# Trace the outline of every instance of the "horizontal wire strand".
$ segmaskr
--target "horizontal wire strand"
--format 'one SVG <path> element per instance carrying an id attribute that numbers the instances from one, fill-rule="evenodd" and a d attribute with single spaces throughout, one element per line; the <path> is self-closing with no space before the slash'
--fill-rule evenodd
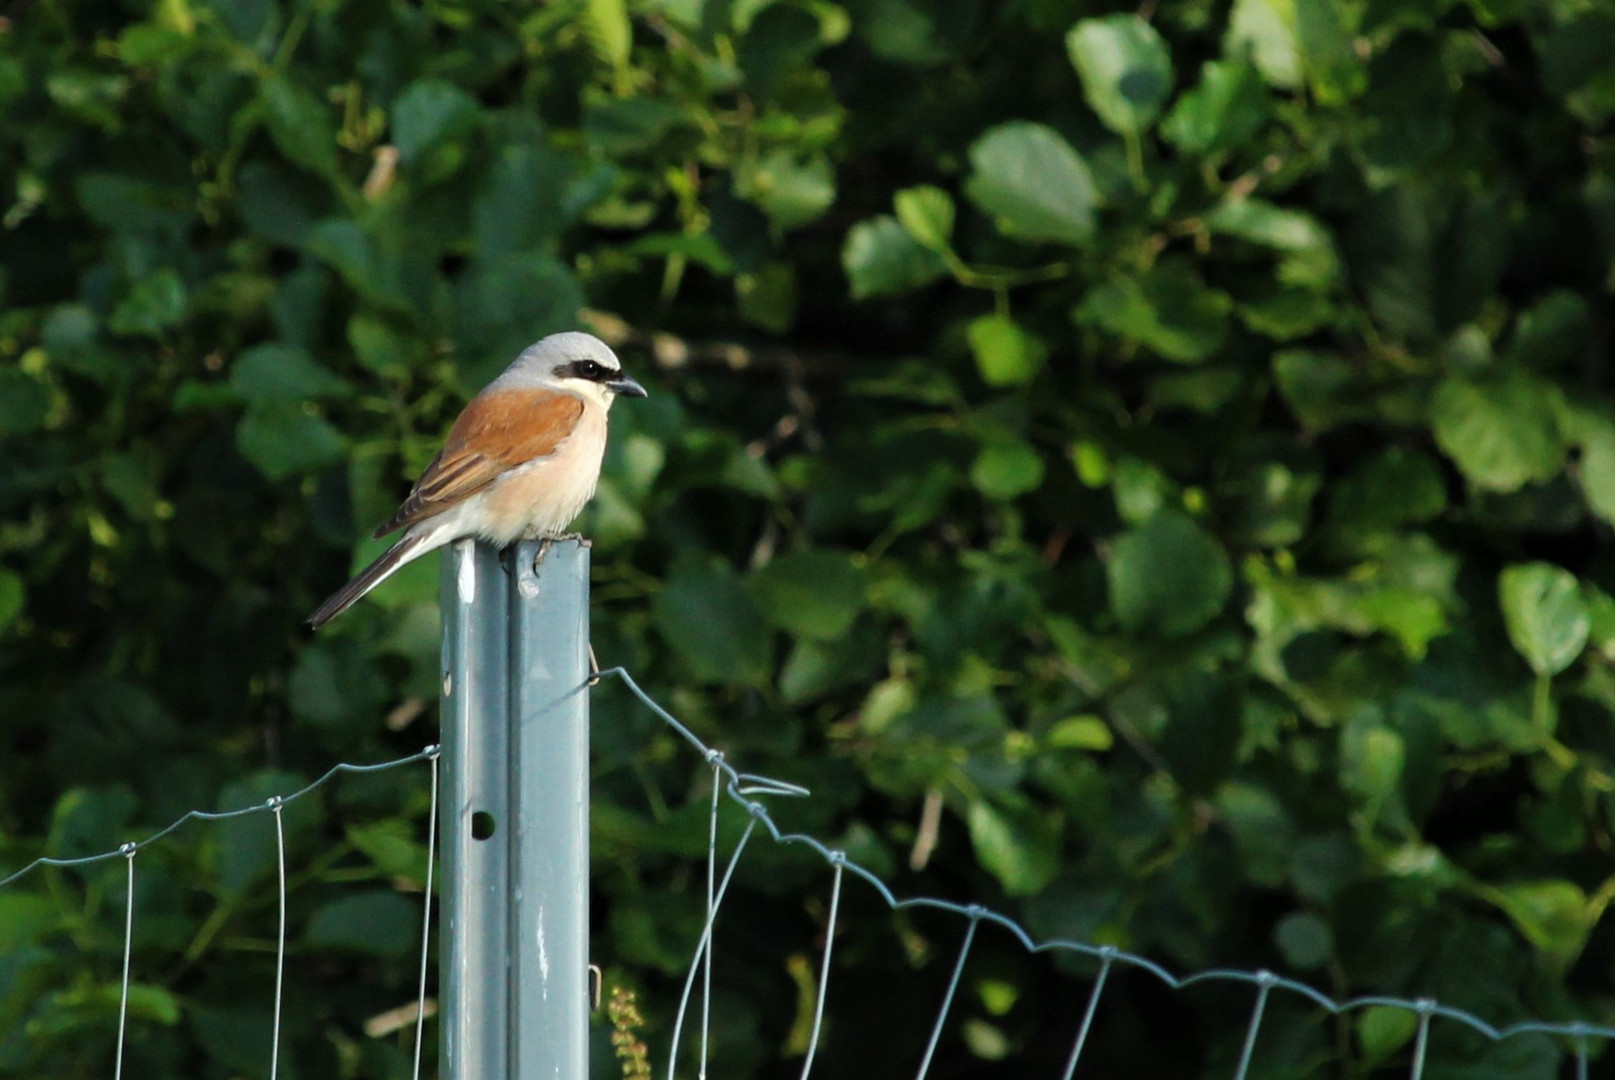
<path id="1" fill-rule="evenodd" d="M 313 782 L 290 794 L 276 797 L 266 802 L 230 811 L 214 812 L 195 810 L 189 811 L 164 828 L 140 841 L 122 845 L 109 851 L 87 856 L 68 858 L 41 856 L 0 879 L 0 890 L 41 866 L 71 867 L 88 865 L 117 858 L 130 851 L 137 852 L 166 837 L 192 820 L 218 821 L 273 811 L 271 804 L 284 805 L 289 804 L 322 787 L 343 774 L 358 774 L 382 772 L 433 758 L 439 753 L 439 747 L 434 744 L 413 755 L 386 762 L 368 765 L 342 763 L 334 766 Z"/>
<path id="2" fill-rule="evenodd" d="M 867 882 L 891 909 L 927 908 L 948 912 L 976 922 L 993 922 L 1011 933 L 1028 952 L 1061 951 L 1098 958 L 1107 973 L 1117 965 L 1147 972 L 1175 991 L 1200 983 L 1231 982 L 1258 987 L 1263 1008 L 1270 990 L 1279 989 L 1305 998 L 1335 1016 L 1378 1006 L 1459 1022 L 1494 1042 L 1525 1034 L 1541 1034 L 1577 1040 L 1578 1061 L 1586 1062 L 1586 1039 L 1615 1040 L 1615 1027 L 1576 1022 L 1521 1021 L 1499 1027 L 1465 1011 L 1427 999 L 1416 1000 L 1380 995 L 1362 995 L 1338 1001 L 1309 985 L 1265 971 L 1214 969 L 1181 977 L 1148 958 L 1114 948 L 1065 939 L 1037 940 L 1015 920 L 989 909 L 928 897 L 898 897 L 875 873 L 845 857 L 841 868 Z M 783 832 L 763 805 L 746 796 L 758 790 L 777 795 L 808 796 L 809 792 L 801 786 L 738 771 L 721 759 L 718 766 L 727 778 L 726 794 L 747 810 L 777 844 L 804 844 L 834 865 L 839 853 L 810 835 Z M 709 761 L 716 752 L 640 687 L 626 669 L 619 666 L 599 671 L 593 680 L 615 679 L 676 734 Z"/>
<path id="3" fill-rule="evenodd" d="M 1570 1041 L 1578 1077 L 1587 1075 L 1591 1039 L 1615 1040 L 1615 1027 L 1578 1021 L 1550 1023 L 1531 1019 L 1498 1027 L 1471 1013 L 1427 999 L 1414 1000 L 1383 995 L 1365 995 L 1337 1000 L 1304 983 L 1270 973 L 1218 968 L 1181 977 L 1146 957 L 1104 946 L 1066 939 L 1037 940 L 1016 921 L 998 912 L 931 897 L 899 897 L 874 873 L 808 835 L 782 832 L 765 807 L 751 795 L 805 797 L 811 793 L 800 785 L 737 771 L 718 756 L 714 767 L 725 777 L 724 793 L 752 815 L 747 836 L 759 822 L 775 843 L 807 845 L 838 870 L 863 879 L 892 910 L 927 908 L 951 913 L 978 922 L 993 922 L 1008 931 L 1028 952 L 1061 951 L 1096 958 L 1102 965 L 1096 991 L 1116 965 L 1148 973 L 1173 990 L 1201 983 L 1230 982 L 1258 986 L 1263 1006 L 1269 990 L 1280 989 L 1305 998 L 1330 1014 L 1342 1015 L 1374 1007 L 1387 1007 L 1413 1013 L 1420 1018 L 1423 1031 L 1436 1017 L 1459 1023 L 1495 1042 L 1528 1033 L 1554 1036 Z M 146 838 L 95 855 L 67 858 L 42 855 L 0 879 L 0 890 L 42 866 L 77 867 L 133 855 L 194 820 L 217 821 L 279 810 L 342 775 L 380 772 L 436 758 L 441 748 L 433 745 L 406 757 L 371 765 L 340 763 L 303 788 L 260 804 L 222 812 L 192 810 Z M 686 743 L 711 761 L 717 753 L 640 687 L 627 670 L 618 666 L 592 675 L 589 686 L 613 677 Z M 1092 1020 L 1093 996 L 1066 1075 L 1070 1076 Z M 1416 1048 L 1415 1069 L 1422 1069 L 1422 1048 Z M 711 932 L 710 921 L 702 936 L 705 942 Z"/>

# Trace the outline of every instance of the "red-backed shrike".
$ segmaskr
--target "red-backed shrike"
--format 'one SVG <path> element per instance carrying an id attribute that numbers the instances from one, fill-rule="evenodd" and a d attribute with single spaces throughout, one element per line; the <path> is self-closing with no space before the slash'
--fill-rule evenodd
<path id="1" fill-rule="evenodd" d="M 475 537 L 503 547 L 521 539 L 558 538 L 595 492 L 606 442 L 608 412 L 616 395 L 645 397 L 643 386 L 624 374 L 617 356 L 601 340 L 583 332 L 554 333 L 523 351 L 509 367 L 470 402 L 453 425 L 443 449 L 428 466 L 396 513 L 375 531 L 377 538 L 402 529 L 402 538 L 309 616 L 308 622 L 317 630 L 405 564 L 432 550 L 462 538 Z"/>

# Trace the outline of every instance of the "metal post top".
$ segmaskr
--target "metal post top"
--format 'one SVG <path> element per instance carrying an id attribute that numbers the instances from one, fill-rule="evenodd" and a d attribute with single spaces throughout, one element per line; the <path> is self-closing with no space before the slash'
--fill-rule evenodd
<path id="1" fill-rule="evenodd" d="M 444 758 L 449 791 L 441 811 L 445 864 L 453 870 L 445 889 L 442 1076 L 447 1080 L 580 1080 L 587 1075 L 588 990 L 588 694 L 589 546 L 580 539 L 522 541 L 503 549 L 468 539 L 445 551 L 442 564 L 444 631 Z"/>

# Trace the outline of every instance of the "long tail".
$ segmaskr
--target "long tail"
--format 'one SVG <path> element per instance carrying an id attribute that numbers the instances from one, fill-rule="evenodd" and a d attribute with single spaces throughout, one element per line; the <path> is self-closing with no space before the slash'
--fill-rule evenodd
<path id="1" fill-rule="evenodd" d="M 373 588 L 409 562 L 437 546 L 431 542 L 436 537 L 429 534 L 407 534 L 322 604 L 307 620 L 309 625 L 317 630 L 350 607 Z"/>

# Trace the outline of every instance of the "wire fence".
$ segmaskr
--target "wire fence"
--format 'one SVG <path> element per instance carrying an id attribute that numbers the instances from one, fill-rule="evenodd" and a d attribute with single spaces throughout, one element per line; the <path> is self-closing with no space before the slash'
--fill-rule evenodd
<path id="1" fill-rule="evenodd" d="M 193 821 L 215 822 L 267 814 L 274 818 L 278 913 L 271 1039 L 267 1050 L 269 1080 L 279 1079 L 287 934 L 287 886 L 286 841 L 283 814 L 285 808 L 346 774 L 375 774 L 426 761 L 431 766 L 431 792 L 426 876 L 423 900 L 419 979 L 415 1018 L 425 1015 L 439 785 L 439 746 L 434 744 L 408 757 L 371 765 L 338 764 L 302 788 L 240 809 L 218 812 L 192 810 L 142 840 L 125 842 L 113 849 L 97 854 L 73 858 L 39 857 L 0 879 L 1 890 L 41 867 L 79 868 L 124 858 L 127 869 L 114 1079 L 122 1080 L 130 998 L 130 978 L 133 947 L 137 856 Z M 412 1078 L 421 1078 L 423 1025 L 416 1022 Z"/>
<path id="2" fill-rule="evenodd" d="M 1335 999 L 1308 984 L 1264 970 L 1212 969 L 1181 977 L 1148 958 L 1113 947 L 1062 939 L 1038 940 L 1014 919 L 980 905 L 957 903 L 933 897 L 899 897 L 874 873 L 813 836 L 782 831 L 761 798 L 806 798 L 811 792 L 797 784 L 739 771 L 644 691 L 623 667 L 600 671 L 590 682 L 615 679 L 709 764 L 713 780 L 708 819 L 705 920 L 685 978 L 666 1053 L 666 1078 L 676 1080 L 686 1027 L 695 1025 L 696 1076 L 707 1077 L 711 1043 L 714 927 L 742 857 L 759 830 L 779 845 L 805 845 L 823 858 L 831 873 L 828 919 L 801 1079 L 810 1077 L 820 1045 L 832 981 L 832 958 L 844 884 L 849 875 L 865 882 L 893 912 L 927 908 L 955 915 L 962 921 L 962 939 L 918 1065 L 916 1080 L 927 1080 L 980 928 L 985 922 L 1008 932 L 1030 954 L 1062 952 L 1095 960 L 1098 965 L 1058 1080 L 1074 1080 L 1112 974 L 1127 968 L 1148 974 L 1175 991 L 1201 984 L 1226 983 L 1251 989 L 1251 1011 L 1232 1080 L 1247 1080 L 1273 993 L 1294 994 L 1326 1014 L 1341 1015 L 1378 1007 L 1407 1012 L 1416 1024 L 1408 1074 L 1414 1080 L 1424 1077 L 1433 1023 L 1450 1022 L 1495 1042 L 1533 1034 L 1561 1039 L 1568 1045 L 1578 1080 L 1587 1079 L 1595 1045 L 1615 1038 L 1615 1028 L 1582 1022 L 1522 1021 L 1499 1027 L 1476 1015 L 1429 998 L 1411 999 L 1377 995 Z M 274 817 L 279 916 L 271 1045 L 266 1048 L 269 1080 L 279 1080 L 282 998 L 286 951 L 287 876 L 282 812 L 288 805 L 348 773 L 375 773 L 427 762 L 431 771 L 431 803 L 422 922 L 412 1078 L 422 1077 L 422 1017 L 429 1016 L 427 984 L 439 794 L 439 746 L 432 745 L 411 756 L 373 765 L 338 764 L 308 786 L 251 806 L 224 812 L 191 811 L 152 835 L 95 855 L 73 858 L 41 857 L 0 879 L 1 890 L 42 866 L 79 867 L 124 858 L 127 868 L 115 1080 L 122 1080 L 134 923 L 137 855 L 192 821 L 212 822 L 266 813 Z M 746 814 L 746 823 L 732 851 L 721 860 L 718 839 L 724 796 Z"/>

